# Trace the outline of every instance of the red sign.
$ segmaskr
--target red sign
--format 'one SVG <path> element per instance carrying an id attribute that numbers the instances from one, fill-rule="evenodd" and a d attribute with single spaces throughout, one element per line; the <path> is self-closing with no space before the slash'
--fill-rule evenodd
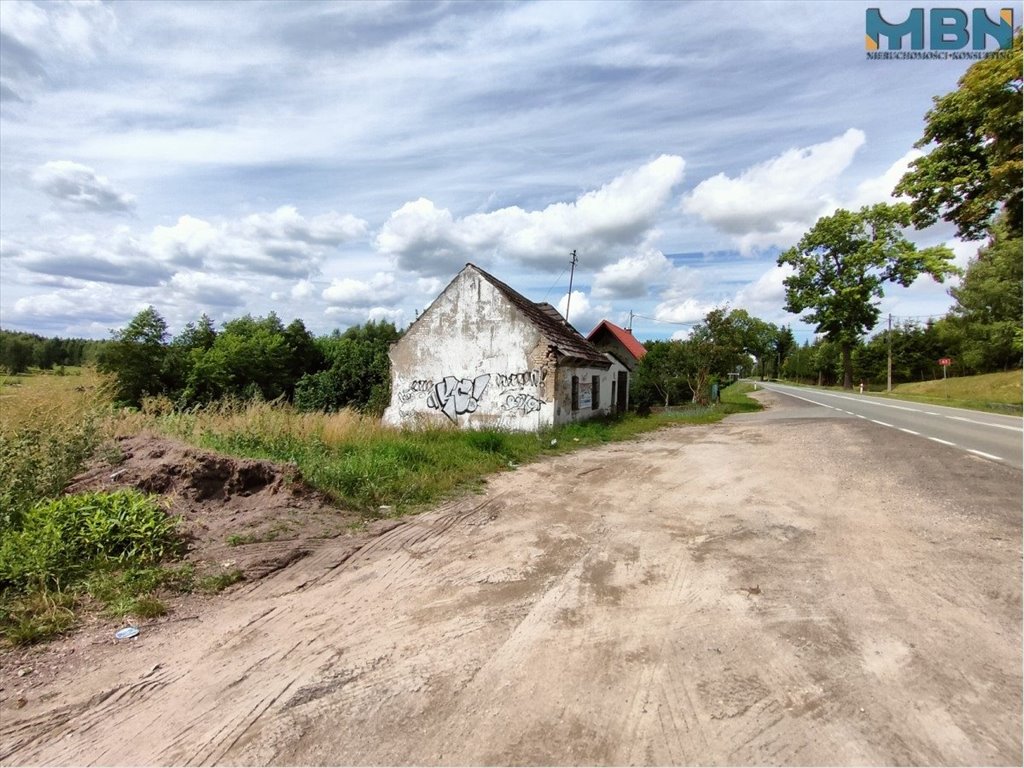
<path id="1" fill-rule="evenodd" d="M 945 367 L 952 364 L 952 358 L 942 358 L 938 360 L 938 364 Z"/>

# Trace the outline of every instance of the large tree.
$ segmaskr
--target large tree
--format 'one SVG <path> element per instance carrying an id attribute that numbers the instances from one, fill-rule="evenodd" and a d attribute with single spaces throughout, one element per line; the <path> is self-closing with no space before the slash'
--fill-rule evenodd
<path id="1" fill-rule="evenodd" d="M 910 225 L 911 211 L 907 203 L 867 206 L 856 212 L 840 209 L 830 216 L 822 217 L 801 239 L 799 244 L 779 255 L 778 264 L 791 266 L 796 272 L 785 279 L 787 311 L 797 313 L 809 310 L 801 319 L 817 324 L 817 331 L 839 346 L 842 356 L 844 388 L 853 388 L 851 351 L 861 336 L 875 327 L 880 315 L 877 302 L 883 295 L 883 284 L 892 282 L 908 287 L 920 274 L 927 274 L 940 282 L 957 271 L 952 265 L 953 253 L 943 245 L 919 250 L 904 236 L 902 230 Z"/>
<path id="2" fill-rule="evenodd" d="M 1022 38 L 1019 30 L 1014 38 L 1011 55 L 990 57 L 973 65 L 960 80 L 958 89 L 934 100 L 934 107 L 927 113 L 924 135 L 915 145 L 920 148 L 934 145 L 930 153 L 914 161 L 894 192 L 912 198 L 913 223 L 919 228 L 931 225 L 940 217 L 955 224 L 959 235 L 964 239 L 977 240 L 986 236 L 993 215 L 1005 209 L 1008 227 L 1019 234 L 1022 228 L 1022 70 Z"/>
<path id="3" fill-rule="evenodd" d="M 98 360 L 99 371 L 114 374 L 115 399 L 122 404 L 138 406 L 144 396 L 163 394 L 165 387 L 161 377 L 166 350 L 165 343 L 168 335 L 167 324 L 154 307 L 149 306 L 134 317 L 124 329 L 113 333 L 113 340 L 105 347 Z"/>
<path id="4" fill-rule="evenodd" d="M 970 263 L 959 286 L 951 289 L 950 294 L 957 302 L 942 322 L 945 334 L 959 347 L 961 369 L 979 373 L 1020 367 L 1022 351 L 1022 291 L 1024 287 L 1024 268 L 1022 264 L 1022 239 L 1019 232 L 1015 234 L 999 220 L 993 228 L 993 236 Z"/>

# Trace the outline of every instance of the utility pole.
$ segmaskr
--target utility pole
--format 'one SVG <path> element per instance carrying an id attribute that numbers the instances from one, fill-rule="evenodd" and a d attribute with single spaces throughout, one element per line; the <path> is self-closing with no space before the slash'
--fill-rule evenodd
<path id="1" fill-rule="evenodd" d="M 888 351 L 887 376 L 887 392 L 891 393 L 892 389 L 892 339 L 891 335 L 892 327 L 892 316 L 889 312 L 888 319 L 887 341 Z"/>
<path id="2" fill-rule="evenodd" d="M 578 261 L 576 250 L 574 249 L 571 253 L 571 270 L 570 275 L 569 290 L 567 298 L 567 304 L 565 316 L 565 320 L 568 325 L 569 322 L 569 310 L 571 299 L 573 279 L 575 266 L 577 265 Z"/>
<path id="3" fill-rule="evenodd" d="M 627 329 L 631 334 L 632 332 L 632 325 L 634 314 L 635 313 L 631 310 L 630 309 L 629 316 L 629 322 L 628 324 Z"/>

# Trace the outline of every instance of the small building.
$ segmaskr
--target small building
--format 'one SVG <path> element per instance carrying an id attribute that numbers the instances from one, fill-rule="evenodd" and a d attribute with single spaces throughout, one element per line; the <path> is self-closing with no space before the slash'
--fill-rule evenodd
<path id="1" fill-rule="evenodd" d="M 523 432 L 614 413 L 613 387 L 618 393 L 618 379 L 613 360 L 577 332 L 549 303 L 534 303 L 475 265 L 468 263 L 391 348 L 391 402 L 384 415 L 385 424 L 413 426 L 441 420 L 467 428 L 496 427 Z"/>
<path id="2" fill-rule="evenodd" d="M 630 330 L 624 329 L 607 320 L 602 320 L 591 332 L 587 338 L 597 349 L 605 353 L 613 365 L 609 371 L 613 377 L 611 399 L 616 413 L 625 412 L 629 406 L 629 392 L 631 388 L 632 374 L 640 360 L 646 355 L 646 349 L 632 334 Z"/>

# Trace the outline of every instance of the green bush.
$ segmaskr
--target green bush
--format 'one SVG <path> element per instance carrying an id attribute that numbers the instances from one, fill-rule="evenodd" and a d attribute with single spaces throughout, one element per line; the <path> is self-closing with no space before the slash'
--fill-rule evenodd
<path id="1" fill-rule="evenodd" d="M 0 435 L 0 535 L 22 528 L 22 517 L 40 500 L 58 495 L 94 450 L 99 438 L 95 417 L 90 415 L 75 423 L 63 425 L 58 429 L 33 427 L 22 429 L 10 434 Z"/>
<path id="2" fill-rule="evenodd" d="M 20 530 L 7 531 L 0 543 L 0 588 L 4 593 L 67 589 L 78 585 L 93 572 L 106 568 L 154 565 L 179 551 L 180 541 L 176 533 L 177 519 L 170 517 L 154 498 L 129 489 L 110 493 L 98 492 L 67 496 L 36 504 L 22 518 Z"/>

